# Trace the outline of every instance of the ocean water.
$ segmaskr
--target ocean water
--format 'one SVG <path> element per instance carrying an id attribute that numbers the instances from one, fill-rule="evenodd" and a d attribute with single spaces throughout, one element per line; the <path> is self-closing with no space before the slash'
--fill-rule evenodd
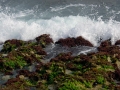
<path id="1" fill-rule="evenodd" d="M 9 39 L 14 39 L 29 40 L 33 39 L 38 36 L 44 34 L 50 34 L 51 38 L 53 38 L 54 42 L 61 38 L 81 36 L 90 41 L 94 46 L 98 46 L 100 44 L 99 42 L 102 38 L 102 40 L 106 40 L 110 38 L 113 45 L 115 41 L 120 39 L 120 0 L 0 0 L 0 43 L 2 43 Z"/>

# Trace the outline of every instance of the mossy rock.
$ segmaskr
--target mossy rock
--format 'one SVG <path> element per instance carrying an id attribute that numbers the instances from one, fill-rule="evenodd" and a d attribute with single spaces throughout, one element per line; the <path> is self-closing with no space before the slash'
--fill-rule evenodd
<path id="1" fill-rule="evenodd" d="M 37 43 L 41 45 L 43 47 L 47 47 L 45 46 L 51 43 L 53 43 L 52 37 L 51 39 L 49 34 L 43 34 L 43 35 L 36 37 L 36 39 Z"/>
<path id="2" fill-rule="evenodd" d="M 3 50 L 2 48 L 1 52 L 7 53 L 25 44 L 25 41 L 14 39 L 10 40 L 5 41 L 4 45 L 3 46 Z"/>

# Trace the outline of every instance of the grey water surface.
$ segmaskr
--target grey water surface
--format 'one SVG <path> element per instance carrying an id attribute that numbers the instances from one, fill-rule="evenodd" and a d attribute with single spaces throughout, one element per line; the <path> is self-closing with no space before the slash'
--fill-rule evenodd
<path id="1" fill-rule="evenodd" d="M 72 15 L 74 16 L 78 15 L 83 16 L 88 16 L 92 18 L 97 19 L 98 17 L 102 17 L 103 20 L 107 20 L 111 19 L 111 18 L 115 20 L 120 21 L 120 0 L 0 0 L 0 11 L 1 13 L 5 13 L 10 15 L 14 17 L 15 18 L 25 20 L 29 20 L 34 18 L 36 19 L 40 18 L 45 19 L 49 19 L 56 16 L 60 16 L 60 17 Z M 22 13 L 26 15 L 24 16 L 19 16 L 19 13 Z M 18 14 L 18 18 L 17 16 Z"/>

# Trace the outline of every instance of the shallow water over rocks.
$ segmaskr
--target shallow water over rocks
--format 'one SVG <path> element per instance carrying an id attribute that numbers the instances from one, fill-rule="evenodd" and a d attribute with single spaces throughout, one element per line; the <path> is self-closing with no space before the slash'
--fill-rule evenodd
<path id="1" fill-rule="evenodd" d="M 45 56 L 45 59 L 51 60 L 50 59 L 55 57 L 56 56 L 61 53 L 65 53 L 70 52 L 72 53 L 72 56 L 76 56 L 81 54 L 85 54 L 93 52 L 97 52 L 97 48 L 95 47 L 83 46 L 69 47 L 64 47 L 60 45 L 50 44 L 52 45 L 48 45 L 44 50 L 47 52 L 47 56 Z"/>

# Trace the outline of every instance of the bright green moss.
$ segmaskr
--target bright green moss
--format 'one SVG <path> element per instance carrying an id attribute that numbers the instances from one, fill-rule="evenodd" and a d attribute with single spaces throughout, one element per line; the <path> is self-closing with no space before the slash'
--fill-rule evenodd
<path id="1" fill-rule="evenodd" d="M 71 81 L 69 80 L 65 82 L 64 82 L 60 88 L 57 89 L 60 90 L 86 90 L 81 86 L 83 85 L 79 82 L 75 80 Z"/>
<path id="2" fill-rule="evenodd" d="M 96 79 L 98 84 L 104 84 L 105 80 L 103 76 L 100 75 L 96 77 L 98 78 Z"/>
<path id="3" fill-rule="evenodd" d="M 92 83 L 88 81 L 84 81 L 84 84 L 86 88 L 92 88 Z"/>
<path id="4" fill-rule="evenodd" d="M 24 57 L 17 56 L 14 60 L 10 60 L 7 58 L 5 58 L 6 62 L 5 60 L 4 64 L 6 67 L 10 67 L 10 68 L 14 69 L 18 67 L 21 68 L 25 66 L 26 64 L 27 66 L 27 62 L 22 58 Z"/>

